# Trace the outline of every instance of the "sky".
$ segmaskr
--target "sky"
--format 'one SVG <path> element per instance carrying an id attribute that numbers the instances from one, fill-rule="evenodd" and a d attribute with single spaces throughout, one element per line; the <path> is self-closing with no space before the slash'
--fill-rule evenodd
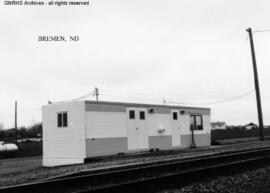
<path id="1" fill-rule="evenodd" d="M 164 98 L 167 105 L 174 104 L 192 106 L 211 107 L 211 121 L 224 121 L 230 125 L 246 124 L 250 122 L 257 122 L 257 115 L 252 64 L 248 35 L 246 28 L 251 27 L 254 31 L 265 30 L 270 30 L 270 2 L 266 0 L 203 0 L 171 0 L 167 1 L 155 0 L 92 0 L 88 6 L 5 6 L 2 0 L 0 7 L 0 65 L 1 69 L 0 82 L 0 121 L 6 129 L 14 126 L 14 101 L 18 100 L 18 126 L 28 126 L 41 121 L 41 107 L 51 101 L 60 101 L 71 100 L 92 92 L 96 86 L 100 91 L 100 100 L 107 101 L 137 102 L 141 103 L 162 104 Z M 268 87 L 270 70 L 270 32 L 254 32 L 254 39 L 261 92 L 263 115 L 265 124 L 270 124 L 270 91 Z M 63 35 L 67 36 L 76 35 L 81 39 L 77 42 L 37 42 L 38 36 Z M 95 96 L 90 96 L 85 100 L 95 100 Z"/>

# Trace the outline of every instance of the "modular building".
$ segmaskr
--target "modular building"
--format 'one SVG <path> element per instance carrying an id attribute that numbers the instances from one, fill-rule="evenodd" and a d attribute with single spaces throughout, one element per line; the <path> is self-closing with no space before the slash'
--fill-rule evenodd
<path id="1" fill-rule="evenodd" d="M 178 148 L 190 148 L 192 141 L 192 127 L 194 132 L 193 138 L 197 147 L 210 146 L 210 108 L 205 108 L 176 106 L 110 102 L 82 101 L 73 102 L 53 103 L 42 107 L 43 133 L 43 166 L 52 166 L 83 163 L 88 158 L 109 155 L 114 155 L 139 151 L 147 151 L 152 149 L 163 150 Z"/>

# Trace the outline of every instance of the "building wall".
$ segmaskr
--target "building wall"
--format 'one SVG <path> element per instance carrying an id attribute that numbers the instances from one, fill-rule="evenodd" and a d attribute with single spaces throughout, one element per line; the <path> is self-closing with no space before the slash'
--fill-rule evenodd
<path id="1" fill-rule="evenodd" d="M 128 150 L 133 151 L 149 149 L 149 141 L 148 136 L 147 119 L 148 121 L 147 109 L 145 108 L 139 107 L 133 108 L 135 107 L 127 107 L 126 115 L 127 117 L 126 122 L 127 124 L 126 125 L 128 144 Z M 134 111 L 135 115 L 133 118 L 131 118 L 129 117 L 129 113 L 130 111 Z M 141 118 L 141 113 L 145 114 L 144 115 L 144 118 Z"/>
<path id="2" fill-rule="evenodd" d="M 152 149 L 157 148 L 161 150 L 168 149 L 172 148 L 172 138 L 171 133 L 172 135 L 171 126 L 171 113 L 169 108 L 165 108 L 159 107 L 157 108 L 152 108 L 154 109 L 154 113 L 149 113 L 148 114 L 147 124 L 149 140 L 149 148 Z M 159 130 L 163 130 L 165 132 L 159 132 Z M 149 112 L 149 108 L 148 111 Z"/>
<path id="3" fill-rule="evenodd" d="M 91 157 L 115 154 L 125 152 L 129 152 L 128 147 L 127 130 L 128 124 L 127 108 L 135 108 L 139 110 L 146 109 L 146 116 L 145 125 L 147 128 L 148 144 L 147 148 L 172 149 L 172 138 L 171 134 L 172 120 L 171 108 L 159 106 L 157 107 L 152 106 L 150 107 L 140 105 L 136 106 L 120 104 L 93 104 L 90 102 L 80 101 L 82 102 L 63 103 L 53 104 L 44 106 L 42 111 L 43 123 L 43 166 L 53 166 L 66 164 L 83 163 L 85 157 Z M 180 147 L 190 147 L 191 141 L 191 132 L 189 128 L 189 113 L 194 114 L 203 114 L 203 131 L 195 131 L 195 140 L 198 147 L 210 145 L 210 110 L 196 110 L 188 108 L 187 109 L 181 108 L 179 110 L 184 110 L 185 114 L 179 114 L 180 128 Z M 57 112 L 62 112 L 64 111 L 68 112 L 68 128 L 57 128 Z M 154 109 L 154 113 L 149 113 L 149 109 Z M 165 130 L 161 133 L 157 131 L 161 129 Z"/>
<path id="4" fill-rule="evenodd" d="M 171 125 L 170 112 L 168 113 L 156 113 L 156 112 L 152 114 L 148 113 L 147 120 L 148 136 L 162 136 L 171 135 L 171 128 L 170 130 Z M 157 131 L 161 129 L 164 129 L 164 132 L 160 133 Z"/>
<path id="5" fill-rule="evenodd" d="M 85 107 L 84 102 L 73 102 L 71 103 L 59 103 L 47 105 L 42 107 L 43 131 L 43 166 L 52 166 L 78 163 L 82 163 L 86 155 L 85 140 Z M 57 123 L 57 112 L 68 112 L 68 127 L 62 127 L 58 128 Z"/>
<path id="6" fill-rule="evenodd" d="M 203 130 L 194 130 L 194 134 L 210 134 L 211 130 L 210 119 L 210 115 L 202 115 L 203 121 Z M 189 115 L 181 115 L 181 120 L 182 124 L 181 129 L 181 133 L 182 135 L 186 135 L 191 134 L 190 125 L 190 121 L 189 116 L 191 115 L 187 114 Z"/>
<path id="7" fill-rule="evenodd" d="M 131 151 L 127 148 L 128 140 L 127 132 L 128 124 L 128 109 L 135 109 L 140 110 L 143 106 L 134 107 L 121 105 L 105 104 L 98 105 L 98 104 L 86 104 L 86 157 L 90 157 L 114 154 Z M 168 149 L 172 148 L 172 118 L 171 109 L 164 107 L 147 107 L 145 125 L 146 123 L 147 130 L 149 149 L 156 148 L 161 149 Z M 179 114 L 180 132 L 179 139 L 180 137 L 180 143 L 179 148 L 183 148 L 190 147 L 191 141 L 190 142 L 191 136 L 189 114 L 186 113 L 197 114 L 203 113 L 203 131 L 195 131 L 195 137 L 198 147 L 210 145 L 210 116 L 208 111 L 195 111 L 191 109 L 178 109 L 185 111 L 185 114 Z M 150 108 L 154 110 L 154 113 L 149 113 Z M 161 129 L 165 130 L 161 133 L 157 131 Z"/>
<path id="8" fill-rule="evenodd" d="M 99 156 L 110 155 L 120 153 L 124 153 L 128 151 L 127 146 L 127 137 L 115 137 L 111 138 L 104 138 L 86 139 L 86 157 L 92 157 Z"/>
<path id="9" fill-rule="evenodd" d="M 158 136 L 149 136 L 149 149 L 159 148 L 157 149 L 161 150 L 164 150 L 172 148 L 172 139 L 171 135 L 162 135 Z"/>
<path id="10" fill-rule="evenodd" d="M 197 147 L 203 147 L 210 146 L 211 144 L 211 138 L 210 134 L 204 133 L 206 134 L 196 134 L 195 133 L 194 138 L 196 146 Z M 187 148 L 191 147 L 192 138 L 191 134 L 187 135 L 181 135 L 181 148 Z"/>
<path id="11" fill-rule="evenodd" d="M 125 152 L 127 152 L 127 133 L 126 112 L 125 107 L 120 106 L 108 105 L 91 105 L 87 104 L 86 107 L 86 157 L 91 157 L 107 155 L 115 154 Z"/>
<path id="12" fill-rule="evenodd" d="M 112 138 L 125 137 L 127 136 L 126 123 L 126 113 L 124 112 L 111 112 L 91 111 L 87 111 L 86 114 L 86 137 L 87 139 L 98 138 Z"/>
<path id="13" fill-rule="evenodd" d="M 203 119 L 203 130 L 194 130 L 194 134 L 196 146 L 199 147 L 210 146 L 211 144 L 211 136 L 210 134 L 211 130 L 210 119 L 210 115 L 202 115 Z M 190 147 L 191 145 L 191 135 L 189 115 L 182 115 L 182 123 L 183 125 L 181 131 L 181 147 L 186 148 Z"/>

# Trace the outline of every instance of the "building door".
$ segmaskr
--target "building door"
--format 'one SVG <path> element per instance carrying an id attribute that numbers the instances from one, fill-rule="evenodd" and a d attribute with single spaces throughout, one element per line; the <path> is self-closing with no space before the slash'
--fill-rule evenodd
<path id="1" fill-rule="evenodd" d="M 131 150 L 144 149 L 148 148 L 148 136 L 146 124 L 147 117 L 146 116 L 146 109 L 144 108 L 127 108 L 127 130 L 128 146 L 128 150 Z"/>
<path id="2" fill-rule="evenodd" d="M 179 114 L 179 110 L 171 110 L 171 128 L 172 142 L 172 146 L 180 146 L 181 144 L 181 126 L 180 128 L 181 123 Z"/>

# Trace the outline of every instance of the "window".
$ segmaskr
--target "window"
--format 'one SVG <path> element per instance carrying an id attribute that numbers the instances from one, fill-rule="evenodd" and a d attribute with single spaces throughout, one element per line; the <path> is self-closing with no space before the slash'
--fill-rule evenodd
<path id="1" fill-rule="evenodd" d="M 140 111 L 140 118 L 141 120 L 145 120 L 145 112 L 144 111 Z"/>
<path id="2" fill-rule="evenodd" d="M 196 126 L 197 130 L 203 130 L 202 120 L 202 116 L 196 116 Z"/>
<path id="3" fill-rule="evenodd" d="M 57 119 L 58 123 L 58 127 L 62 127 L 62 114 L 60 113 L 58 113 L 58 118 Z"/>
<path id="4" fill-rule="evenodd" d="M 173 112 L 173 120 L 177 120 L 178 119 L 178 115 L 177 112 Z"/>
<path id="5" fill-rule="evenodd" d="M 195 127 L 195 116 L 194 115 L 190 115 L 190 130 L 196 130 Z"/>
<path id="6" fill-rule="evenodd" d="M 190 130 L 203 130 L 203 123 L 202 116 L 200 115 L 190 115 Z"/>
<path id="7" fill-rule="evenodd" d="M 67 112 L 61 112 L 63 113 L 58 113 L 57 116 L 57 121 L 58 127 L 67 127 L 68 125 L 68 117 Z"/>
<path id="8" fill-rule="evenodd" d="M 131 119 L 135 119 L 135 111 L 134 110 L 130 110 L 129 113 L 129 118 Z"/>

